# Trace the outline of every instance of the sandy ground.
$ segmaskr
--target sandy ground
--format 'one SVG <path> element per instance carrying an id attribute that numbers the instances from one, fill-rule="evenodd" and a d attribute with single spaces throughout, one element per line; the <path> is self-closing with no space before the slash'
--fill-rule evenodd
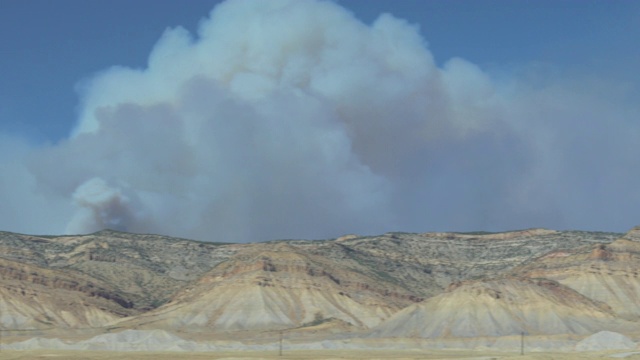
<path id="1" fill-rule="evenodd" d="M 351 351 L 331 350 L 295 351 L 285 352 L 281 357 L 277 352 L 219 352 L 197 353 L 163 352 L 96 352 L 74 351 L 50 351 L 46 350 L 34 351 L 16 351 L 0 350 L 0 360 L 54 359 L 85 360 L 105 360 L 116 359 L 139 360 L 200 359 L 224 359 L 228 360 L 255 359 L 285 359 L 289 360 L 300 359 L 319 359 L 323 360 L 338 359 L 393 359 L 397 360 L 422 359 L 434 360 L 439 359 L 454 359 L 487 360 L 493 359 L 548 360 L 555 359 L 559 360 L 582 359 L 612 359 L 611 355 L 624 353 L 623 351 L 611 352 L 599 352 L 585 353 L 581 352 L 563 353 L 534 353 L 522 355 L 518 353 L 485 352 L 471 351 Z M 629 360 L 640 360 L 640 352 L 623 358 Z"/>

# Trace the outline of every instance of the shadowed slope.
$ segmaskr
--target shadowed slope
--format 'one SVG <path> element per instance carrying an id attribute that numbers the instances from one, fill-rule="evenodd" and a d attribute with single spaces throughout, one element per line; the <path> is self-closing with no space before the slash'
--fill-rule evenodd
<path id="1" fill-rule="evenodd" d="M 26 264 L 0 259 L 0 329 L 37 329 L 60 328 L 95 327 L 102 326 L 123 316 L 130 315 L 136 313 L 131 304 L 114 289 L 81 274 L 71 276 L 60 271 L 42 268 L 34 265 Z"/>

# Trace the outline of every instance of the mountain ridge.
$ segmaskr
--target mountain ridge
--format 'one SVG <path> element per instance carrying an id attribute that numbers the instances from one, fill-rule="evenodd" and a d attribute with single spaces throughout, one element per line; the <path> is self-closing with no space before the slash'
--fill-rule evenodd
<path id="1" fill-rule="evenodd" d="M 618 233 L 532 229 L 494 233 L 476 232 L 387 233 L 375 236 L 347 235 L 329 240 L 277 240 L 255 243 L 210 243 L 150 234 L 132 234 L 109 230 L 83 235 L 39 236 L 0 232 L 0 310 L 0 328 L 6 331 L 27 328 L 67 330 L 89 327 L 99 332 L 116 329 L 159 329 L 179 332 L 217 334 L 221 336 L 251 336 L 262 332 L 285 330 L 318 336 L 359 336 L 394 321 L 404 326 L 418 326 L 409 321 L 392 320 L 406 309 L 423 306 L 439 296 L 466 297 L 464 292 L 451 290 L 458 284 L 476 288 L 498 287 L 507 292 L 538 294 L 540 303 L 568 323 L 581 316 L 557 301 L 548 301 L 550 284 L 557 283 L 563 294 L 579 294 L 585 313 L 597 313 L 598 302 L 609 306 L 612 315 L 596 325 L 580 320 L 581 327 L 564 327 L 562 331 L 574 333 L 580 329 L 596 330 L 603 326 L 637 321 L 640 310 L 633 305 L 640 296 L 637 270 L 640 266 L 640 226 L 626 233 Z M 421 337 L 440 336 L 434 331 L 419 331 L 415 329 L 378 331 L 378 334 L 402 334 Z M 467 308 L 467 316 L 480 316 L 481 306 Z M 602 296 L 601 288 L 622 283 L 618 289 Z M 535 331 L 541 334 L 557 334 L 556 330 L 542 326 Z M 450 334 L 484 336 L 482 332 L 465 333 L 451 328 Z M 507 316 L 501 315 L 507 323 L 516 323 L 523 318 Z M 446 313 L 447 309 L 429 305 L 432 311 Z M 589 275 L 596 266 L 600 269 L 597 278 Z M 619 271 L 618 278 L 607 273 L 614 270 Z M 512 276 L 520 280 L 502 280 Z M 550 281 L 543 286 L 535 282 Z M 37 314 L 50 314 L 43 319 Z"/>

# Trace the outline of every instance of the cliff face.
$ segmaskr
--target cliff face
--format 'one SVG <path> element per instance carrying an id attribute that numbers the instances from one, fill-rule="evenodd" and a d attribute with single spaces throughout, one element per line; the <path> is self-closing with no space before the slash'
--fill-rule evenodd
<path id="1" fill-rule="evenodd" d="M 575 294 L 586 317 L 598 315 L 599 324 L 625 319 L 635 321 L 638 314 L 639 229 L 635 229 L 626 235 L 606 233 L 533 229 L 501 233 L 389 233 L 379 236 L 346 236 L 335 240 L 319 241 L 292 240 L 250 244 L 205 243 L 154 235 L 142 235 L 103 231 L 90 235 L 50 237 L 0 233 L 0 326 L 5 329 L 111 327 L 161 329 L 213 333 L 298 329 L 334 328 L 340 331 L 360 331 L 380 326 L 379 334 L 413 334 L 417 336 L 440 336 L 493 333 L 457 329 L 442 322 L 433 329 L 421 329 L 419 324 L 397 316 L 408 312 L 421 319 L 421 311 L 443 314 L 458 309 L 445 304 L 473 304 L 459 315 L 477 319 L 493 307 L 509 329 L 525 325 L 509 324 L 507 313 L 522 312 L 517 319 L 539 316 L 517 307 L 516 303 L 530 303 L 530 309 L 547 308 L 564 323 L 577 324 L 560 329 L 571 334 L 596 327 L 554 296 L 550 286 L 538 278 L 552 279 L 564 295 Z M 513 301 L 490 299 L 493 292 L 509 293 Z M 540 327 L 533 330 L 543 333 L 551 330 Z M 478 290 L 483 296 L 473 297 Z"/>

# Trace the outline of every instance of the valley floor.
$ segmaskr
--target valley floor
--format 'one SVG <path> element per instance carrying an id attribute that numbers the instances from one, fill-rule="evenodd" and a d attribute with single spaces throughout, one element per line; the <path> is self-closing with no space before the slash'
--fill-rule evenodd
<path id="1" fill-rule="evenodd" d="M 568 352 L 564 353 L 554 352 L 538 352 L 527 354 L 481 351 L 416 351 L 408 350 L 404 351 L 330 350 L 289 351 L 280 356 L 277 351 L 251 352 L 219 352 L 197 353 L 165 352 L 101 352 L 44 350 L 34 351 L 18 351 L 0 350 L 0 360 L 62 359 L 69 360 L 109 360 L 113 359 L 136 360 L 210 359 L 246 360 L 263 359 L 285 359 L 289 360 L 318 359 L 324 360 L 343 359 L 392 359 L 396 360 L 423 359 L 431 360 L 442 359 L 460 359 L 479 360 L 500 359 L 541 360 L 601 359 L 622 358 L 629 360 L 640 360 L 640 352 Z"/>

